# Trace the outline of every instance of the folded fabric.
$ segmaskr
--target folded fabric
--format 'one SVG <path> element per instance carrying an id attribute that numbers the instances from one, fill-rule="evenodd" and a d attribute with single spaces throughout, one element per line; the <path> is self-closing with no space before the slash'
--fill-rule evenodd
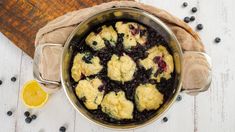
<path id="1" fill-rule="evenodd" d="M 66 40 L 75 27 L 81 22 L 88 18 L 99 11 L 105 10 L 109 8 L 118 7 L 132 7 L 144 10 L 152 14 L 160 19 L 173 31 L 177 38 L 180 44 L 183 51 L 196 51 L 205 52 L 204 46 L 198 34 L 190 28 L 191 27 L 178 18 L 170 14 L 166 11 L 152 6 L 136 2 L 130 1 L 113 1 L 115 2 L 104 3 L 100 5 L 95 6 L 71 12 L 64 15 L 55 19 L 49 23 L 39 30 L 36 36 L 35 45 L 36 47 L 40 45 L 49 44 L 60 44 L 63 46 Z M 39 67 L 39 72 L 41 73 L 42 77 L 48 80 L 54 80 L 59 81 L 60 77 L 59 70 L 60 57 L 62 48 L 58 50 L 58 48 L 54 47 L 45 47 L 42 53 L 40 60 Z M 193 94 L 197 93 L 202 86 L 203 86 L 205 82 L 200 82 L 194 77 L 199 77 L 200 75 L 206 78 L 210 76 L 210 70 L 209 64 L 206 58 L 201 57 L 198 61 L 203 61 L 203 63 L 207 63 L 208 65 L 202 65 L 206 68 L 195 68 L 187 71 L 187 74 L 183 74 L 183 88 L 188 90 L 189 89 L 194 89 L 194 92 L 189 93 Z M 183 71 L 196 62 L 188 61 L 185 58 L 184 65 L 187 66 L 183 68 Z M 197 76 L 191 75 L 190 79 L 185 76 L 192 74 L 193 73 Z M 189 62 L 189 64 L 186 63 Z"/>

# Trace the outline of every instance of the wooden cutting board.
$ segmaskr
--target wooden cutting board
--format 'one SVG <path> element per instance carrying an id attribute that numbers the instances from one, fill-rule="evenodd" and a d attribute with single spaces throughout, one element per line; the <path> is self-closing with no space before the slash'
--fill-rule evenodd
<path id="1" fill-rule="evenodd" d="M 68 12 L 88 7 L 99 4 L 104 2 L 115 1 L 113 0 L 0 0 L 0 31 L 7 37 L 16 45 L 20 48 L 30 56 L 33 57 L 34 51 L 34 42 L 37 31 L 47 23 L 47 22 L 52 20 L 59 16 L 60 16 Z"/>

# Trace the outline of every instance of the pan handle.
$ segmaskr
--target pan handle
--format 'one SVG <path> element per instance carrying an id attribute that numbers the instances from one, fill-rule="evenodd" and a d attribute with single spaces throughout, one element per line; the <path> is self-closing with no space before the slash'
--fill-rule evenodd
<path id="1" fill-rule="evenodd" d="M 48 43 L 44 44 L 41 44 L 36 47 L 34 55 L 33 66 L 33 75 L 36 80 L 41 84 L 46 91 L 51 92 L 57 91 L 60 87 L 61 86 L 61 82 L 59 81 L 54 80 L 50 80 L 43 78 L 42 74 L 40 72 L 40 64 L 42 60 L 43 56 L 43 49 L 46 47 L 51 47 L 55 46 L 61 48 L 62 50 L 63 46 L 60 44 L 53 44 Z M 60 58 L 55 58 L 53 59 L 58 59 L 58 63 L 60 63 Z"/>
<path id="2" fill-rule="evenodd" d="M 206 91 L 210 86 L 212 79 L 212 64 L 210 56 L 203 52 L 193 51 L 185 51 L 183 57 L 183 72 L 182 87 L 182 91 L 192 95 L 195 95 L 199 93 L 200 92 Z"/>

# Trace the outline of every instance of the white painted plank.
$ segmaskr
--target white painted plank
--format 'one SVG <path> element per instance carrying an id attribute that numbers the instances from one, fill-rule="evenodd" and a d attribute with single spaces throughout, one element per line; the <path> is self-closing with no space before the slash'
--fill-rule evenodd
<path id="1" fill-rule="evenodd" d="M 180 102 L 175 102 L 175 104 L 169 109 L 170 110 L 163 115 L 169 118 L 168 122 L 164 123 L 161 120 L 163 117 L 159 120 L 148 126 L 140 129 L 135 130 L 135 132 L 147 132 L 145 131 L 154 132 L 169 132 L 173 131 L 190 132 L 194 131 L 194 99 L 193 97 L 188 95 L 182 94 L 184 99 Z M 174 0 L 176 1 L 168 0 L 163 1 L 159 0 L 141 0 L 141 2 L 155 6 L 159 8 L 161 8 L 182 19 L 186 16 L 191 16 L 190 10 L 193 5 L 197 3 L 196 2 L 192 0 L 191 1 L 187 1 L 189 4 L 189 6 L 185 8 L 182 7 L 182 0 Z"/>
<path id="2" fill-rule="evenodd" d="M 0 129 L 9 132 L 14 132 L 15 130 L 15 124 L 17 116 L 16 114 L 17 108 L 18 93 L 19 83 L 20 65 L 21 61 L 21 57 L 22 51 L 19 49 L 14 45 L 1 33 L 0 34 L 0 79 L 4 82 L 0 86 Z M 12 110 L 13 111 L 13 115 L 9 118 L 6 114 L 8 110 Z M 16 82 L 11 82 L 11 77 L 14 77 L 12 76 L 16 76 L 17 80 Z"/>
<path id="3" fill-rule="evenodd" d="M 89 121 L 79 113 L 77 111 L 76 116 L 75 131 L 73 132 L 103 132 L 103 128 L 99 126 L 98 126 L 95 124 Z"/>
<path id="4" fill-rule="evenodd" d="M 133 132 L 170 132 L 174 131 L 187 132 L 192 132 L 193 130 L 193 124 L 194 120 L 193 115 L 193 98 L 190 96 L 185 94 L 181 94 L 182 96 L 182 101 L 178 102 L 175 102 L 171 108 L 158 120 L 151 124 L 145 127 L 133 130 L 135 131 Z M 168 118 L 168 122 L 164 122 L 163 123 L 162 118 L 166 116 Z"/>
<path id="5" fill-rule="evenodd" d="M 23 103 L 21 99 L 19 99 L 18 104 L 18 118 L 16 126 L 17 126 L 17 132 L 39 132 L 37 131 L 44 132 L 54 132 L 59 131 L 60 126 L 65 125 L 67 129 L 67 131 L 72 132 L 74 131 L 74 126 L 75 112 L 71 105 L 70 105 L 68 100 L 63 90 L 63 88 L 56 93 L 50 95 L 48 101 L 45 106 L 39 109 L 29 109 L 23 105 Z M 33 79 L 32 70 L 32 60 L 28 55 L 24 54 L 23 54 L 22 58 L 20 84 L 20 89 L 22 89 L 23 85 L 26 82 Z M 25 123 L 24 111 L 28 110 L 32 113 L 37 115 L 37 119 L 29 124 Z"/>
<path id="6" fill-rule="evenodd" d="M 234 9 L 235 1 L 231 0 L 208 0 L 206 1 L 199 1 L 199 10 L 198 19 L 205 25 L 205 29 L 201 33 L 202 38 L 207 48 L 209 53 L 213 60 L 213 80 L 212 85 L 209 91 L 200 95 L 196 97 L 196 109 L 198 122 L 197 123 L 197 132 L 203 131 L 224 132 L 235 132 L 235 107 L 234 103 L 235 99 L 234 79 L 235 71 L 234 69 L 235 65 L 235 53 L 234 55 L 235 46 L 233 42 L 235 41 L 235 26 Z M 214 44 L 213 41 L 216 36 L 220 36 L 222 40 L 220 44 Z"/>
<path id="7" fill-rule="evenodd" d="M 180 7 L 184 1 L 180 0 L 167 0 L 163 1 L 159 0 L 142 0 L 141 2 L 147 3 L 164 9 L 177 16 L 182 19 L 186 16 L 191 16 L 190 10 L 192 6 L 196 6 L 200 9 L 196 14 L 196 21 L 190 24 L 193 28 L 198 23 L 203 23 L 205 28 L 200 33 L 208 51 L 213 60 L 213 81 L 211 89 L 208 91 L 194 98 L 183 94 L 183 100 L 180 102 L 176 102 L 170 110 L 165 115 L 170 119 L 166 124 L 159 120 L 143 128 L 142 128 L 133 131 L 137 132 L 162 132 L 175 131 L 190 132 L 195 131 L 202 132 L 206 131 L 221 132 L 235 132 L 235 107 L 234 103 L 235 99 L 234 78 L 235 73 L 234 66 L 235 55 L 234 53 L 235 47 L 233 43 L 235 40 L 235 19 L 233 14 L 235 10 L 233 7 L 235 4 L 233 0 L 198 0 L 199 2 L 192 0 L 188 0 L 189 6 L 185 8 Z M 44 132 L 58 131 L 59 127 L 64 124 L 68 125 L 68 131 L 75 132 L 79 131 L 90 132 L 111 132 L 112 130 L 102 128 L 91 123 L 74 111 L 65 96 L 64 92 L 61 90 L 57 93 L 51 96 L 48 103 L 42 109 L 32 110 L 32 113 L 36 113 L 39 118 L 30 125 L 25 123 L 23 113 L 27 109 L 18 98 L 19 90 L 25 82 L 32 79 L 32 61 L 27 55 L 23 54 L 21 63 L 21 56 L 22 52 L 8 41 L 1 33 L 0 35 L 0 79 L 3 80 L 3 85 L 0 86 L 0 125 L 1 131 L 14 132 L 16 127 L 16 131 L 33 132 L 37 131 Z M 222 39 L 221 44 L 213 44 L 213 38 L 219 35 Z M 19 79 L 14 84 L 9 80 L 13 75 L 17 75 Z M 6 111 L 13 108 L 13 116 L 11 117 L 6 116 Z M 20 73 L 20 66 L 22 67 Z"/>

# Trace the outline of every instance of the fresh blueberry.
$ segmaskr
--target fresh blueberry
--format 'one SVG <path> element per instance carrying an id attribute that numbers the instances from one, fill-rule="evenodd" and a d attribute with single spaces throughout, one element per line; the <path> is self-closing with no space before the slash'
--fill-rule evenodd
<path id="1" fill-rule="evenodd" d="M 7 114 L 9 116 L 10 116 L 14 113 L 12 111 L 8 111 Z"/>
<path id="2" fill-rule="evenodd" d="M 66 130 L 67 129 L 63 126 L 61 126 L 59 130 L 61 132 L 65 132 Z"/>
<path id="3" fill-rule="evenodd" d="M 37 117 L 36 115 L 32 115 L 31 117 L 34 121 Z"/>
<path id="4" fill-rule="evenodd" d="M 182 96 L 180 95 L 178 95 L 176 99 L 177 101 L 181 101 L 182 100 Z"/>
<path id="5" fill-rule="evenodd" d="M 189 23 L 190 22 L 190 18 L 189 17 L 185 17 L 184 20 L 184 22 Z"/>
<path id="6" fill-rule="evenodd" d="M 17 81 L 16 80 L 16 77 L 12 77 L 11 80 L 13 82 Z"/>
<path id="7" fill-rule="evenodd" d="M 0 85 L 2 85 L 2 80 L 0 80 Z"/>
<path id="8" fill-rule="evenodd" d="M 27 118 L 28 117 L 30 116 L 30 112 L 26 111 L 25 110 L 24 114 Z"/>
<path id="9" fill-rule="evenodd" d="M 31 124 L 32 118 L 31 117 L 27 117 L 25 120 L 25 122 L 29 124 L 30 122 Z"/>
<path id="10" fill-rule="evenodd" d="M 216 43 L 218 43 L 222 40 L 218 37 L 216 37 L 215 40 Z"/>
<path id="11" fill-rule="evenodd" d="M 165 116 L 163 119 L 163 122 L 167 122 L 168 120 L 167 116 L 166 118 Z"/>
<path id="12" fill-rule="evenodd" d="M 194 7 L 190 10 L 194 13 L 197 12 L 197 8 L 195 7 Z"/>
<path id="13" fill-rule="evenodd" d="M 202 30 L 203 29 L 203 25 L 202 24 L 198 24 L 197 26 L 197 30 Z"/>
<path id="14" fill-rule="evenodd" d="M 186 3 L 185 1 L 183 4 L 183 7 L 187 7 L 188 5 L 187 1 Z"/>
<path id="15" fill-rule="evenodd" d="M 194 15 L 193 17 L 192 15 L 190 18 L 190 21 L 194 21 L 195 19 Z"/>

